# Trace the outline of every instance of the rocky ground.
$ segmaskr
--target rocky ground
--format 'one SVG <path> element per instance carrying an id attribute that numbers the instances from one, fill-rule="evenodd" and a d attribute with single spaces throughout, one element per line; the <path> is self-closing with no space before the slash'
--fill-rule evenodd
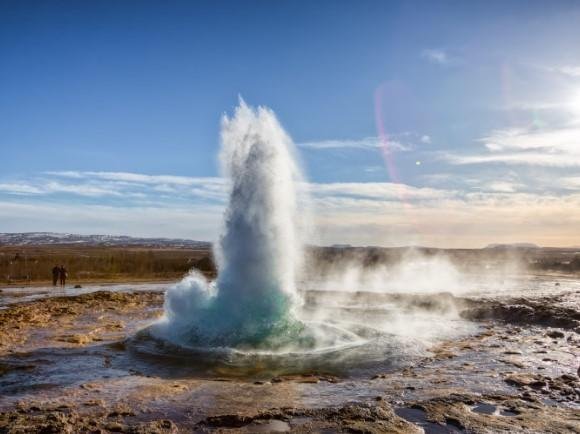
<path id="1" fill-rule="evenodd" d="M 166 367 L 164 359 L 136 357 L 126 338 L 160 315 L 164 295 L 158 292 L 116 293 L 98 292 L 71 297 L 58 297 L 11 305 L 0 311 L 0 433 L 96 433 L 115 432 L 138 433 L 203 432 L 296 432 L 441 433 L 450 432 L 493 433 L 497 432 L 580 433 L 580 382 L 578 377 L 580 337 L 580 292 L 567 292 L 542 298 L 512 298 L 477 300 L 448 295 L 399 297 L 398 301 L 408 308 L 431 310 L 457 309 L 461 317 L 479 322 L 479 331 L 474 335 L 439 343 L 411 364 L 355 378 L 322 372 L 301 372 L 258 379 L 215 369 L 211 375 L 183 375 L 188 360 Z"/>

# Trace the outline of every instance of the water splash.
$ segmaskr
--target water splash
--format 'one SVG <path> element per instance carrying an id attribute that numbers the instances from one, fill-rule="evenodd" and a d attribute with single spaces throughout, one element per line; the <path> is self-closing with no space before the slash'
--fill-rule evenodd
<path id="1" fill-rule="evenodd" d="M 252 109 L 241 100 L 232 118 L 224 116 L 222 120 L 222 148 L 220 158 L 224 175 L 231 180 L 231 188 L 222 236 L 215 252 L 218 266 L 218 279 L 211 283 L 194 270 L 182 281 L 168 290 L 165 301 L 165 318 L 156 331 L 172 341 L 190 345 L 261 348 L 279 347 L 295 340 L 309 340 L 303 333 L 305 326 L 295 318 L 295 310 L 300 302 L 295 285 L 300 263 L 302 246 L 297 219 L 298 186 L 303 178 L 295 161 L 293 143 L 279 123 L 274 113 L 266 108 Z"/>

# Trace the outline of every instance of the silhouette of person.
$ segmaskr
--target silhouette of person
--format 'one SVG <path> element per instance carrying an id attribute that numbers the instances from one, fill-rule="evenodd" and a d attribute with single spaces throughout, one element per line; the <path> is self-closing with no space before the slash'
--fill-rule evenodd
<path id="1" fill-rule="evenodd" d="M 63 288 L 64 287 L 66 283 L 66 279 L 68 274 L 66 268 L 62 264 L 60 268 L 59 270 L 60 284 Z"/>
<path id="2" fill-rule="evenodd" d="M 55 265 L 52 269 L 52 278 L 53 286 L 56 286 L 60 276 L 60 269 L 58 265 Z"/>

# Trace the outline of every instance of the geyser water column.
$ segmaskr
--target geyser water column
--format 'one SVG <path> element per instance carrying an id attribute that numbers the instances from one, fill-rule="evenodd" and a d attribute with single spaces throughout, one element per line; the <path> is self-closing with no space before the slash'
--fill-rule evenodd
<path id="1" fill-rule="evenodd" d="M 165 299 L 165 317 L 154 329 L 154 333 L 180 345 L 199 347 L 267 348 L 274 349 L 286 346 L 291 342 L 309 340 L 304 333 L 304 325 L 295 318 L 295 309 L 299 302 L 295 284 L 301 256 L 301 241 L 297 221 L 298 186 L 302 178 L 294 158 L 292 141 L 282 128 L 273 112 L 266 108 L 251 109 L 241 100 L 232 118 L 222 118 L 222 148 L 220 157 L 223 174 L 231 181 L 229 197 L 221 239 L 215 253 L 218 267 L 218 279 L 211 283 L 194 271 L 179 283 L 168 290 Z"/>

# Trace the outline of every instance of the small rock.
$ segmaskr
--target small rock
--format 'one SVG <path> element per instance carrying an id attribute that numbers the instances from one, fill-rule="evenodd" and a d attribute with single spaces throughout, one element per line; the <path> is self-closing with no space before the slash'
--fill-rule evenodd
<path id="1" fill-rule="evenodd" d="M 565 334 L 557 330 L 553 330 L 546 333 L 546 337 L 547 336 L 554 339 L 563 338 L 565 337 Z"/>
<path id="2" fill-rule="evenodd" d="M 298 383 L 313 384 L 317 384 L 320 382 L 319 378 L 315 377 L 306 377 L 298 381 Z"/>
<path id="3" fill-rule="evenodd" d="M 105 425 L 105 427 L 106 429 L 112 432 L 121 432 L 125 431 L 126 427 L 126 426 L 120 423 L 116 422 L 110 422 Z"/>
<path id="4" fill-rule="evenodd" d="M 110 412 L 107 416 L 107 417 L 128 416 L 135 416 L 134 412 L 131 408 L 126 405 L 122 404 L 120 404 Z"/>
<path id="5" fill-rule="evenodd" d="M 536 381 L 533 377 L 523 374 L 515 374 L 511 375 L 508 375 L 504 380 L 507 384 L 511 385 L 522 388 L 520 387 L 528 386 L 532 383 Z"/>
<path id="6" fill-rule="evenodd" d="M 534 389 L 540 389 L 546 386 L 548 384 L 544 381 L 540 380 L 536 380 L 529 383 L 529 386 L 533 388 Z"/>
<path id="7" fill-rule="evenodd" d="M 105 402 L 104 401 L 99 399 L 100 400 L 90 400 L 83 403 L 84 406 L 98 406 L 103 407 L 105 406 Z"/>
<path id="8" fill-rule="evenodd" d="M 71 335 L 67 336 L 64 336 L 58 339 L 62 341 L 80 345 L 84 345 L 92 341 L 91 337 L 90 337 L 86 335 Z"/>
<path id="9" fill-rule="evenodd" d="M 567 374 L 563 374 L 558 378 L 567 383 L 571 382 L 575 382 L 578 380 L 573 375 Z"/>

